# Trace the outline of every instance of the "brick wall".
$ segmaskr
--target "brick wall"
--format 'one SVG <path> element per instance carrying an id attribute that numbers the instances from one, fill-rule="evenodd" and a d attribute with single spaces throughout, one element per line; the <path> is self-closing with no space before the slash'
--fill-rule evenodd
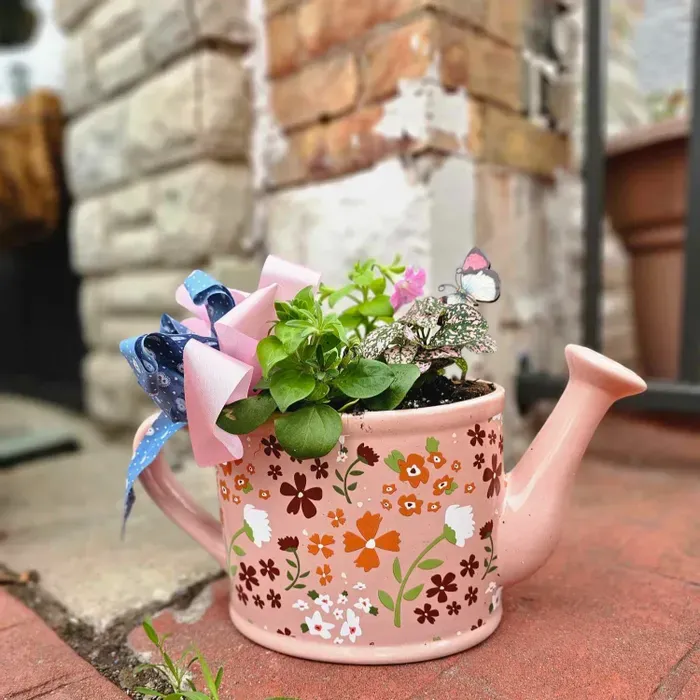
<path id="1" fill-rule="evenodd" d="M 252 39 L 245 0 L 55 0 L 55 16 L 67 36 L 64 102 L 69 119 L 65 160 L 70 187 L 75 200 L 71 218 L 71 249 L 74 268 L 84 277 L 81 293 L 83 329 L 90 350 L 83 367 L 90 415 L 109 427 L 131 427 L 152 405 L 135 382 L 129 368 L 118 353 L 118 342 L 123 338 L 157 328 L 160 312 L 176 311 L 173 292 L 193 267 L 213 267 L 213 272 L 239 285 L 255 284 L 260 261 L 248 240 L 252 206 L 252 183 L 248 160 L 251 123 L 250 86 L 242 58 Z"/>

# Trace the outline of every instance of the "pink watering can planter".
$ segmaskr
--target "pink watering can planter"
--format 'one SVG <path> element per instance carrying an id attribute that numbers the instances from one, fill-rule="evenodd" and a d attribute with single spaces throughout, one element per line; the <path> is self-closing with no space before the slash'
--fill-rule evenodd
<path id="1" fill-rule="evenodd" d="M 230 575 L 230 617 L 240 632 L 258 644 L 283 653 L 312 660 L 358 664 L 408 663 L 441 657 L 470 648 L 494 633 L 502 617 L 501 589 L 528 577 L 545 563 L 557 541 L 577 467 L 599 422 L 616 400 L 645 391 L 645 382 L 630 370 L 586 348 L 571 345 L 565 349 L 571 380 L 555 409 L 514 472 L 504 474 L 502 416 L 505 393 L 503 387 L 477 399 L 441 407 L 343 416 L 344 434 L 338 447 L 324 458 L 300 463 L 282 451 L 270 424 L 243 438 L 244 457 L 215 467 L 221 519 L 219 523 L 189 498 L 160 456 L 140 477 L 145 489 L 166 515 L 202 545 Z M 151 418 L 140 427 L 135 439 L 137 445 L 150 425 Z"/>

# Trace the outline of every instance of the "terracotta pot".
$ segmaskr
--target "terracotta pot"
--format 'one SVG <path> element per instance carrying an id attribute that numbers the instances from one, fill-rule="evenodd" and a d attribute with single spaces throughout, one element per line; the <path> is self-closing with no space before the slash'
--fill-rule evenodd
<path id="1" fill-rule="evenodd" d="M 634 131 L 611 141 L 607 150 L 606 205 L 613 226 L 630 254 L 636 326 L 642 366 L 648 376 L 663 378 L 676 378 L 678 369 L 684 270 L 684 247 L 687 192 L 688 128 L 686 120 L 673 120 Z"/>

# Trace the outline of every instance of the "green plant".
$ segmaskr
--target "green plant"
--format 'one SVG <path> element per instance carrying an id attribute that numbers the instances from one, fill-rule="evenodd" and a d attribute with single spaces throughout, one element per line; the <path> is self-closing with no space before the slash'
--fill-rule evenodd
<path id="1" fill-rule="evenodd" d="M 134 669 L 138 673 L 148 669 L 158 672 L 171 687 L 171 692 L 167 693 L 144 687 L 138 687 L 133 689 L 146 697 L 159 698 L 166 700 L 220 700 L 219 690 L 223 677 L 223 667 L 219 668 L 215 677 L 212 673 L 209 665 L 202 654 L 190 648 L 185 650 L 178 660 L 174 661 L 164 648 L 168 636 L 159 637 L 149 620 L 145 620 L 142 625 L 147 636 L 157 649 L 162 659 L 162 663 L 154 664 L 143 664 Z M 195 663 L 199 664 L 208 692 L 203 692 L 197 689 L 194 683 L 191 669 Z"/>
<path id="2" fill-rule="evenodd" d="M 480 353 L 495 352 L 495 343 L 488 333 L 488 325 L 474 304 L 468 302 L 457 304 L 448 304 L 434 297 L 426 297 L 416 301 L 405 315 L 390 325 L 377 328 L 364 339 L 359 348 L 360 355 L 368 359 L 381 359 L 390 364 L 400 364 L 415 363 L 422 373 L 439 371 L 452 364 L 459 365 L 465 377 L 468 367 L 462 356 L 462 350 Z"/>
<path id="3" fill-rule="evenodd" d="M 389 410 L 398 406 L 420 375 L 418 368 L 411 364 L 392 365 L 359 355 L 359 338 L 348 333 L 340 317 L 333 313 L 324 314 L 320 301 L 308 286 L 289 302 L 277 302 L 275 306 L 277 317 L 268 336 L 258 343 L 257 355 L 263 371 L 263 378 L 257 387 L 259 394 L 224 407 L 216 424 L 230 434 L 246 434 L 259 427 L 275 414 L 275 433 L 283 448 L 293 457 L 300 459 L 321 457 L 329 453 L 337 443 L 342 431 L 341 413 L 357 405 L 374 410 Z M 362 316 L 367 327 L 379 319 Z"/>
<path id="4" fill-rule="evenodd" d="M 342 300 L 349 300 L 354 303 L 343 310 L 338 318 L 346 329 L 362 338 L 383 323 L 392 323 L 394 316 L 394 308 L 387 292 L 387 281 L 392 287 L 396 280 L 396 276 L 405 272 L 405 266 L 401 264 L 398 254 L 391 264 L 385 266 L 372 259 L 356 263 L 348 275 L 349 284 L 336 289 L 322 284 L 320 288 L 320 301 L 326 301 L 331 309 Z"/>

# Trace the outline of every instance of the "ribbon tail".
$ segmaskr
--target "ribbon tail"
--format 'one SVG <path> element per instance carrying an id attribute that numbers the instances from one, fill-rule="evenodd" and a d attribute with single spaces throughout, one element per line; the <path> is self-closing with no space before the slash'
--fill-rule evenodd
<path id="1" fill-rule="evenodd" d="M 153 462 L 164 445 L 173 435 L 186 425 L 184 422 L 173 422 L 162 412 L 152 424 L 137 447 L 130 462 L 127 474 L 122 527 L 122 540 L 125 534 L 126 523 L 135 501 L 134 484 L 142 472 Z"/>

